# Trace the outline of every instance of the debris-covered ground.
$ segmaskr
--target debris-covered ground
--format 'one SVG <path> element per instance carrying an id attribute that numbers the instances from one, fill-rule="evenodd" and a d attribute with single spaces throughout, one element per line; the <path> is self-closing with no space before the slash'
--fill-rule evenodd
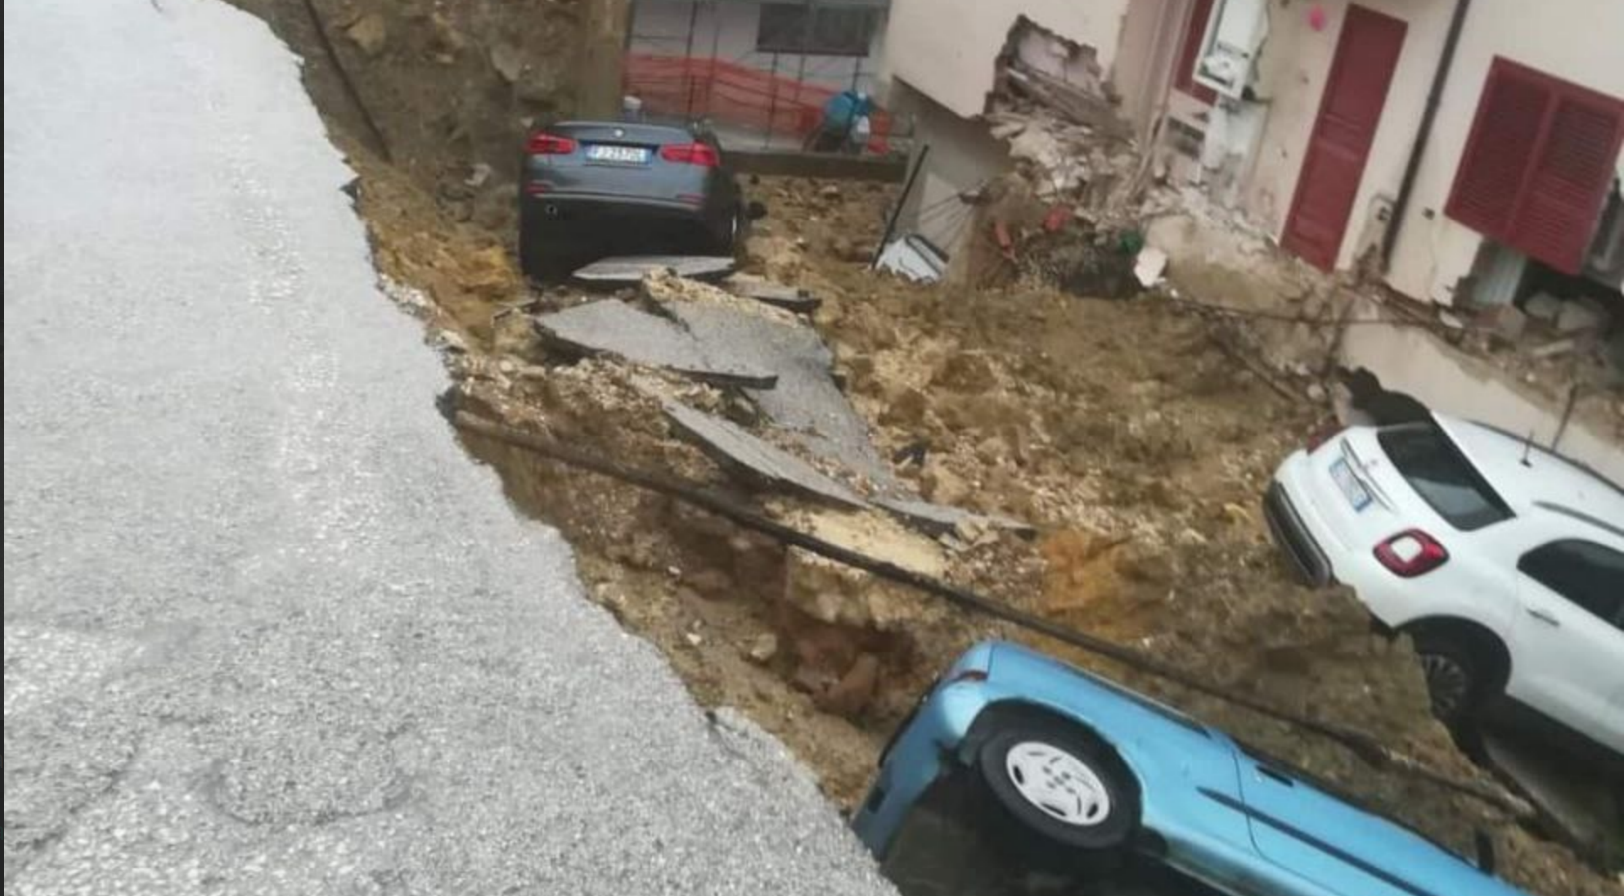
<path id="1" fill-rule="evenodd" d="M 588 25 L 571 3 L 522 14 L 478 2 L 456 12 L 330 10 L 349 29 L 378 14 L 391 37 L 372 52 L 360 35 L 334 32 L 364 96 L 372 86 L 382 129 L 407 135 L 390 165 L 370 146 L 308 27 L 286 21 L 298 5 L 275 5 L 278 30 L 311 60 L 306 79 L 361 176 L 358 200 L 392 296 L 422 320 L 460 385 L 463 408 L 627 464 L 694 480 L 801 529 L 1173 661 L 1210 680 L 1301 713 L 1365 730 L 1450 777 L 1487 782 L 1429 716 L 1423 683 L 1407 646 L 1371 636 L 1364 613 L 1347 593 L 1310 593 L 1290 584 L 1266 537 L 1257 502 L 1273 465 L 1322 422 L 1319 407 L 1286 400 L 1221 349 L 1209 322 L 1148 297 L 1122 301 L 1080 298 L 1020 278 L 978 289 L 910 285 L 866 270 L 892 187 L 770 179 L 746 185 L 771 210 L 746 247 L 747 272 L 806 289 L 824 301 L 808 320 L 681 280 L 593 296 L 571 288 L 530 291 L 511 262 L 511 189 L 494 169 L 513 160 L 501 147 L 533 113 L 491 54 L 539 15 L 543 30 L 522 40 L 570 42 Z M 953 654 L 980 637 L 1030 637 L 794 550 L 668 499 L 471 435 L 468 450 L 497 469 L 515 504 L 567 534 L 593 597 L 663 650 L 702 703 L 739 708 L 815 768 L 831 798 L 849 806 L 861 795 L 880 744 L 917 694 Z M 743 377 L 693 377 L 549 337 L 535 319 L 607 300 L 644 315 L 723 308 L 822 337 L 833 382 L 870 443 L 860 463 L 827 432 L 787 425 L 785 404 L 750 378 L 761 358 L 740 360 Z M 1328 741 L 1038 640 L 1038 646 L 1118 675 L 1464 848 L 1477 826 L 1499 835 L 1503 873 L 1542 896 L 1617 892 L 1615 883 L 1485 804 L 1372 768 Z M 671 414 L 672 403 L 754 439 L 857 495 L 859 507 L 741 470 Z M 412 131 L 405 123 L 440 114 L 436 91 L 411 89 L 439 67 L 484 87 L 449 108 L 448 132 Z M 946 528 L 877 508 L 882 501 L 934 503 L 976 515 Z"/>

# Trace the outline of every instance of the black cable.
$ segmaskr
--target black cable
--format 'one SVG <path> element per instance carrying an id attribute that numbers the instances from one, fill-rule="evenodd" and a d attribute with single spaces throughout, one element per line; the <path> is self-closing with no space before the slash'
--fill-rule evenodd
<path id="1" fill-rule="evenodd" d="M 1497 788 L 1457 779 L 1423 766 L 1418 760 L 1385 746 L 1374 735 L 1295 713 L 1217 685 L 1207 677 L 1167 663 L 1143 652 L 1007 605 L 976 592 L 824 540 L 777 522 L 695 483 L 656 472 L 628 467 L 606 458 L 602 451 L 583 451 L 455 409 L 455 393 L 448 393 L 440 403 L 458 429 L 680 500 L 784 543 L 939 597 L 960 608 L 1019 626 L 1176 684 L 1322 736 L 1345 747 L 1375 767 L 1393 769 L 1484 801 L 1520 818 L 1531 811 L 1521 800 Z"/>

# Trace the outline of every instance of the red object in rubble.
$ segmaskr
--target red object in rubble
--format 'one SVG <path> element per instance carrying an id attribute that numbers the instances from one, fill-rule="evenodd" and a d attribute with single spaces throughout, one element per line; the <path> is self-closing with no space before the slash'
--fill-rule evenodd
<path id="1" fill-rule="evenodd" d="M 1053 233 L 1061 230 L 1072 216 L 1072 208 L 1064 205 L 1056 205 L 1049 210 L 1043 221 L 1043 228 L 1048 232 Z"/>
<path id="2" fill-rule="evenodd" d="M 1012 262 L 1016 261 L 1013 242 L 1006 223 L 1002 220 L 996 220 L 993 224 L 993 230 L 995 239 L 1002 252 L 1003 256 Z"/>

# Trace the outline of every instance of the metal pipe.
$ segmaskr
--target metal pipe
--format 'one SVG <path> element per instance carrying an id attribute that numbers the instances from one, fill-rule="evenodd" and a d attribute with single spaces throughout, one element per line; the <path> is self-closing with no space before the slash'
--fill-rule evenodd
<path id="1" fill-rule="evenodd" d="M 687 92 L 684 117 L 690 121 L 693 117 L 694 83 L 692 71 L 692 60 L 694 47 L 695 33 L 700 0 L 690 0 L 690 15 L 686 40 L 683 67 L 684 78 L 686 82 Z"/>
<path id="2" fill-rule="evenodd" d="M 1472 0 L 1457 0 L 1412 150 L 1407 162 L 1388 225 L 1383 234 L 1380 258 L 1383 273 L 1390 271 L 1393 253 L 1412 197 L 1422 158 L 1432 133 L 1444 90 Z"/>
<path id="3" fill-rule="evenodd" d="M 919 153 L 891 212 L 884 231 L 871 259 L 869 268 L 875 268 L 887 245 L 890 241 L 902 211 L 910 196 L 930 149 L 930 144 L 922 144 Z"/>

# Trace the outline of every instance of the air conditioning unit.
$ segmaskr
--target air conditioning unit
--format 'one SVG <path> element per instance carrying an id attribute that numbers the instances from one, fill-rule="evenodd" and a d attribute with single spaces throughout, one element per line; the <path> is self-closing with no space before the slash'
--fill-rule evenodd
<path id="1" fill-rule="evenodd" d="M 1217 0 L 1207 25 L 1194 76 L 1195 81 L 1233 99 L 1241 99 L 1251 79 L 1258 53 L 1268 32 L 1268 15 L 1267 0 Z"/>

